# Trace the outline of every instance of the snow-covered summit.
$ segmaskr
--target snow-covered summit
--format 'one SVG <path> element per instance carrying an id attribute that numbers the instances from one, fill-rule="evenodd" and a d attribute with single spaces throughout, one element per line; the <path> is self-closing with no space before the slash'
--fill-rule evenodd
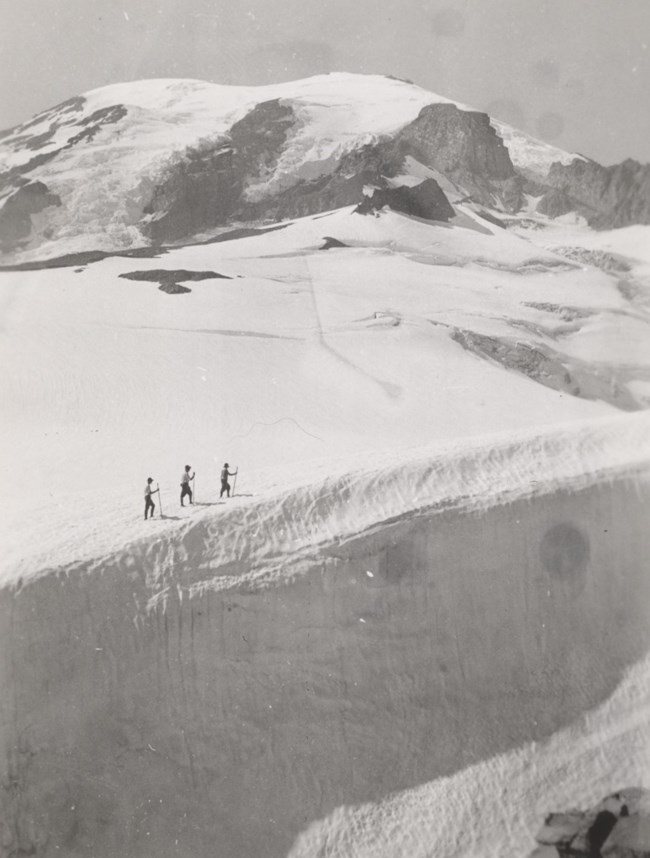
<path id="1" fill-rule="evenodd" d="M 499 123 L 484 127 L 468 117 L 479 116 L 468 107 L 404 81 L 385 76 L 334 73 L 281 84 L 257 87 L 227 86 L 195 80 L 146 80 L 105 86 L 66 101 L 5 134 L 0 143 L 0 240 L 8 263 L 91 249 L 115 250 L 206 233 L 228 222 L 310 213 L 350 203 L 349 194 L 341 201 L 341 189 L 312 188 L 310 184 L 327 176 L 339 182 L 366 169 L 369 152 L 385 165 L 387 140 L 418 155 L 421 141 L 433 135 L 435 143 L 424 156 L 425 167 L 436 169 L 453 182 L 461 197 L 474 195 L 481 204 L 516 207 L 523 203 L 520 191 L 510 186 L 505 196 L 502 181 L 518 169 L 542 179 L 553 161 L 570 162 L 572 157 Z M 501 134 L 513 163 L 491 177 L 489 163 L 476 163 L 471 151 L 497 145 Z M 304 183 L 311 194 L 307 211 L 299 200 L 286 201 L 286 192 Z M 435 110 L 406 143 L 399 142 L 402 131 L 414 124 L 424 109 Z M 398 154 L 391 152 L 388 159 L 399 173 Z M 250 202 L 264 203 L 251 210 Z"/>

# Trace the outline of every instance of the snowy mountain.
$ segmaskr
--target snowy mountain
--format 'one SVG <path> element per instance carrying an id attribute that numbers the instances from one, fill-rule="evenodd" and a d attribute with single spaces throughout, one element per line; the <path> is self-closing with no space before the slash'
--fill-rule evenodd
<path id="1" fill-rule="evenodd" d="M 187 240 L 233 224 L 298 217 L 361 202 L 370 188 L 386 191 L 397 182 L 402 189 L 393 206 L 429 217 L 450 217 L 438 205 L 441 187 L 452 205 L 459 199 L 513 214 L 528 206 L 528 195 L 540 196 L 539 209 L 551 215 L 575 210 L 604 226 L 649 221 L 647 177 L 608 182 L 605 168 L 537 141 L 489 117 L 403 81 L 379 76 L 332 74 L 275 86 L 229 87 L 188 80 L 153 80 L 105 87 L 74 98 L 5 133 L 0 140 L 0 234 L 5 263 L 88 250 L 115 250 Z"/>
<path id="2" fill-rule="evenodd" d="M 1 469 L 5 489 L 0 564 L 0 855 L 279 858 L 443 858 L 526 855 L 548 808 L 591 807 L 622 785 L 647 786 L 650 761 L 646 522 L 650 504 L 650 226 L 595 231 L 575 209 L 553 218 L 537 209 L 564 170 L 590 171 L 593 163 L 546 146 L 465 107 L 391 78 L 331 75 L 261 89 L 219 87 L 194 81 L 151 81 L 105 88 L 58 106 L 4 137 L 4 270 L 0 271 Z M 186 463 L 195 471 L 195 506 L 180 506 L 179 479 Z M 235 497 L 220 498 L 219 473 L 225 461 L 238 470 Z M 143 488 L 149 475 L 157 486 L 155 519 L 143 520 Z"/>

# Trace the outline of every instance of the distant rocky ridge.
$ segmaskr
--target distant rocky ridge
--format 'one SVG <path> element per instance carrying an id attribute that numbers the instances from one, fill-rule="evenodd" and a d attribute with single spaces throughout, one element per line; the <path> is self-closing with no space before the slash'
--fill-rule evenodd
<path id="1" fill-rule="evenodd" d="M 552 218 L 576 211 L 597 229 L 650 222 L 650 167 L 631 161 L 609 168 L 584 158 L 570 156 L 541 168 L 514 157 L 487 114 L 466 109 L 449 102 L 426 104 L 411 121 L 391 133 L 374 133 L 372 128 L 355 143 L 344 137 L 329 157 L 298 163 L 292 148 L 306 121 L 300 98 L 274 98 L 253 105 L 213 133 L 195 135 L 195 142 L 182 147 L 167 142 L 165 126 L 182 124 L 191 131 L 194 117 L 190 109 L 171 114 L 113 103 L 96 109 L 80 95 L 0 135 L 0 249 L 12 262 L 44 243 L 73 237 L 76 250 L 95 249 L 91 236 L 101 236 L 102 250 L 180 242 L 238 223 L 247 224 L 294 218 L 352 205 L 362 212 L 386 206 L 427 219 L 449 221 L 459 201 L 512 216 L 533 203 L 539 213 Z M 140 114 L 151 114 L 161 127 L 155 142 L 161 152 L 149 165 L 143 158 L 129 160 L 122 152 L 146 152 L 150 137 L 138 139 Z M 79 203 L 79 175 L 89 185 Z M 404 82 L 404 99 L 411 98 L 411 87 Z M 115 166 L 106 172 L 107 152 Z M 87 229 L 89 246 L 82 244 Z"/>
<path id="2" fill-rule="evenodd" d="M 551 187 L 540 202 L 537 209 L 553 217 L 573 210 L 583 215 L 591 225 L 597 228 L 621 227 L 636 223 L 650 224 L 650 165 L 642 165 L 632 160 L 627 160 L 620 164 L 605 168 L 593 161 L 575 160 L 570 165 L 553 164 L 546 180 Z"/>
<path id="3" fill-rule="evenodd" d="M 586 811 L 574 810 L 550 813 L 535 838 L 538 845 L 529 858 L 650 858 L 650 791 L 639 788 L 631 788 L 622 790 L 605 798 L 599 805 Z"/>

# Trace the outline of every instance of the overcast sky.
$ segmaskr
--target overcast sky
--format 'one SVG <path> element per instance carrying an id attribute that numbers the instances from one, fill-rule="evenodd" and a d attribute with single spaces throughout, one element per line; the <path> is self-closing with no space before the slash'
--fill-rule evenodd
<path id="1" fill-rule="evenodd" d="M 650 0 L 0 0 L 0 128 L 7 128 L 68 97 L 105 84 L 150 77 L 189 77 L 229 84 L 257 84 L 294 79 L 333 70 L 392 74 L 410 79 L 428 89 L 483 110 L 557 146 L 578 151 L 607 164 L 631 157 L 650 163 Z"/>

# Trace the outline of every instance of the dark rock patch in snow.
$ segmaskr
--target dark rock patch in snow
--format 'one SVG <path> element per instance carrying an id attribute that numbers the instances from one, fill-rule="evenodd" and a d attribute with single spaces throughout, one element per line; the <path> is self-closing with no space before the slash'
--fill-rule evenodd
<path id="1" fill-rule="evenodd" d="M 584 811 L 576 809 L 550 813 L 535 837 L 538 846 L 529 858 L 603 858 L 650 858 L 650 791 L 640 788 L 627 788 L 608 796 L 595 807 Z"/>
<path id="2" fill-rule="evenodd" d="M 227 136 L 187 150 L 182 156 L 172 159 L 166 175 L 154 190 L 150 201 L 144 211 L 152 219 L 143 225 L 143 232 L 155 242 L 176 241 L 237 220 L 252 220 L 246 214 L 247 204 L 245 193 L 247 186 L 264 181 L 283 151 L 288 135 L 296 120 L 293 109 L 276 99 L 256 105 L 242 120 L 233 125 Z"/>
<path id="3" fill-rule="evenodd" d="M 123 105 L 114 105 L 97 110 L 89 116 L 80 121 L 78 124 L 84 126 L 83 130 L 78 133 L 69 139 L 67 143 L 60 151 L 71 148 L 84 140 L 92 140 L 101 129 L 105 125 L 117 123 L 122 118 L 127 115 L 128 109 Z"/>
<path id="4" fill-rule="evenodd" d="M 32 230 L 32 215 L 37 214 L 50 206 L 61 206 L 61 199 L 55 194 L 50 193 L 46 185 L 41 182 L 34 182 L 25 185 L 20 188 L 8 198 L 0 211 L 0 248 L 4 251 L 12 250 L 28 239 Z"/>
<path id="5" fill-rule="evenodd" d="M 506 223 L 495 215 L 483 209 L 477 210 L 476 214 L 484 220 L 502 229 L 506 229 Z"/>
<path id="6" fill-rule="evenodd" d="M 0 190 L 7 188 L 11 189 L 20 187 L 30 180 L 23 175 L 31 172 L 39 167 L 55 158 L 59 150 L 52 150 L 54 151 L 41 153 L 33 158 L 25 164 L 14 167 L 6 171 L 0 173 Z"/>
<path id="7" fill-rule="evenodd" d="M 233 278 L 211 271 L 194 271 L 184 270 L 152 269 L 119 274 L 120 278 L 136 281 L 157 282 L 161 291 L 171 294 L 180 294 L 191 292 L 189 288 L 179 284 L 189 281 L 195 282 L 210 279 L 231 279 Z"/>
<path id="8" fill-rule="evenodd" d="M 455 212 L 441 188 L 434 179 L 427 179 L 415 186 L 403 186 L 395 188 L 376 188 L 371 195 L 366 195 L 355 211 L 360 214 L 367 214 L 378 210 L 386 206 L 396 211 L 413 216 L 429 220 L 445 222 L 455 216 Z"/>
<path id="9" fill-rule="evenodd" d="M 607 402 L 623 410 L 630 411 L 639 410 L 642 406 L 632 395 L 626 385 L 630 379 L 627 372 L 608 365 L 594 366 L 556 351 L 544 344 L 531 345 L 514 339 L 484 335 L 471 331 L 457 328 L 452 330 L 451 337 L 464 348 L 485 359 L 493 361 L 506 369 L 512 370 L 548 387 L 581 398 Z"/>
<path id="10" fill-rule="evenodd" d="M 521 207 L 524 181 L 516 172 L 506 147 L 491 125 L 489 116 L 484 113 L 462 110 L 451 104 L 433 104 L 423 108 L 416 120 L 403 129 L 396 137 L 397 142 L 408 149 L 418 161 L 439 171 L 456 184 L 466 189 L 474 200 L 484 205 L 493 206 L 497 204 L 510 211 L 516 211 Z"/>
<path id="11" fill-rule="evenodd" d="M 225 232 L 198 243 L 199 244 L 210 244 L 242 239 L 244 238 L 253 237 L 284 229 L 290 224 L 280 224 L 268 227 L 239 227 Z"/>
<path id="12" fill-rule="evenodd" d="M 327 250 L 332 248 L 336 248 L 349 247 L 345 243 L 333 237 L 327 236 L 324 238 L 324 242 L 320 249 Z"/>
<path id="13" fill-rule="evenodd" d="M 546 312 L 558 315 L 566 322 L 572 322 L 578 319 L 587 318 L 595 313 L 593 310 L 565 305 L 561 305 L 548 302 L 524 302 L 524 306 L 526 306 Z"/>
<path id="14" fill-rule="evenodd" d="M 18 126 L 22 131 L 44 122 L 63 118 L 81 111 L 86 103 L 85 97 L 81 96 L 74 96 L 48 109 L 37 114 L 30 120 Z"/>
<path id="15" fill-rule="evenodd" d="M 636 223 L 650 224 L 650 165 L 642 165 L 630 159 L 608 168 L 588 159 L 577 159 L 566 165 L 556 163 L 552 165 L 545 183 L 559 193 L 548 192 L 538 206 L 538 210 L 552 217 L 574 210 L 585 216 L 591 226 L 605 229 L 625 226 Z"/>
<path id="16" fill-rule="evenodd" d="M 43 270 L 47 269 L 88 265 L 111 257 L 126 258 L 157 258 L 167 253 L 167 249 L 152 247 L 142 247 L 118 252 L 94 251 L 86 251 L 78 253 L 67 254 L 49 259 L 3 266 L 0 266 L 0 271 L 10 272 L 17 271 Z"/>
<path id="17" fill-rule="evenodd" d="M 575 246 L 548 246 L 548 250 L 572 260 L 578 263 L 595 266 L 607 273 L 624 273 L 630 271 L 630 265 L 623 259 L 605 251 L 596 249 L 590 250 L 586 248 Z"/>
<path id="18" fill-rule="evenodd" d="M 551 189 L 544 194 L 536 206 L 536 211 L 551 218 L 556 218 L 574 211 L 583 210 L 578 201 L 569 195 L 565 189 Z"/>

